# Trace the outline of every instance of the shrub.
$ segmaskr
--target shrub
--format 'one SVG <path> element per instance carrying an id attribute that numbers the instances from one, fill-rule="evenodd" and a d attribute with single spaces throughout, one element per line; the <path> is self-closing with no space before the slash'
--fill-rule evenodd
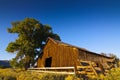
<path id="1" fill-rule="evenodd" d="M 81 80 L 81 79 L 73 75 L 69 75 L 64 79 L 67 80 Z"/>
<path id="2" fill-rule="evenodd" d="M 0 76 L 0 80 L 3 80 L 3 77 Z"/>
<path id="3" fill-rule="evenodd" d="M 6 76 L 2 79 L 5 80 L 16 80 L 16 77 Z"/>
<path id="4" fill-rule="evenodd" d="M 114 80 L 120 80 L 120 68 L 114 68 L 110 70 L 107 76 L 105 76 L 105 79 Z"/>

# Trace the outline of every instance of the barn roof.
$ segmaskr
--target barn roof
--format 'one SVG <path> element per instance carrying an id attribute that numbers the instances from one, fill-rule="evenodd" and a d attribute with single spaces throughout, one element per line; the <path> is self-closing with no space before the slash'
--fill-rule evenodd
<path id="1" fill-rule="evenodd" d="M 58 44 L 70 47 L 79 49 L 80 50 L 91 53 L 92 54 L 98 55 L 101 56 L 108 58 L 113 58 L 111 57 L 106 56 L 93 52 L 92 52 L 84 48 L 83 48 L 76 46 L 66 43 L 56 40 L 52 38 L 48 37 L 48 40 L 46 41 L 50 40 L 57 44 Z"/>

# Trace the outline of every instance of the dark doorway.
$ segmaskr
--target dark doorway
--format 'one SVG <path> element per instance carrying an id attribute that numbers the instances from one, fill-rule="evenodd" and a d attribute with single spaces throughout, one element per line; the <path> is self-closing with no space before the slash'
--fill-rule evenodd
<path id="1" fill-rule="evenodd" d="M 52 59 L 52 57 L 48 57 L 50 58 L 46 58 L 45 63 L 45 67 L 51 67 Z"/>

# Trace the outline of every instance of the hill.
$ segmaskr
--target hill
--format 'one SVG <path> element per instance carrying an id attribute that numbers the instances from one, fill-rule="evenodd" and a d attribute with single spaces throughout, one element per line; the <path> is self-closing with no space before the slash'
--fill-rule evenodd
<path id="1" fill-rule="evenodd" d="M 9 60 L 0 60 L 0 66 L 3 67 L 10 67 L 10 65 Z"/>

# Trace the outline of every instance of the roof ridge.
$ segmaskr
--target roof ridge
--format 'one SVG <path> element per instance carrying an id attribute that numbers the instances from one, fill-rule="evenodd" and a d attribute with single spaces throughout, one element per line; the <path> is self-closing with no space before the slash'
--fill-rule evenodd
<path id="1" fill-rule="evenodd" d="M 73 47 L 87 51 L 90 51 L 85 48 L 82 48 L 71 44 L 67 43 L 57 40 L 54 39 L 50 37 L 48 37 L 49 39 L 57 43 L 62 44 L 63 44 Z"/>

